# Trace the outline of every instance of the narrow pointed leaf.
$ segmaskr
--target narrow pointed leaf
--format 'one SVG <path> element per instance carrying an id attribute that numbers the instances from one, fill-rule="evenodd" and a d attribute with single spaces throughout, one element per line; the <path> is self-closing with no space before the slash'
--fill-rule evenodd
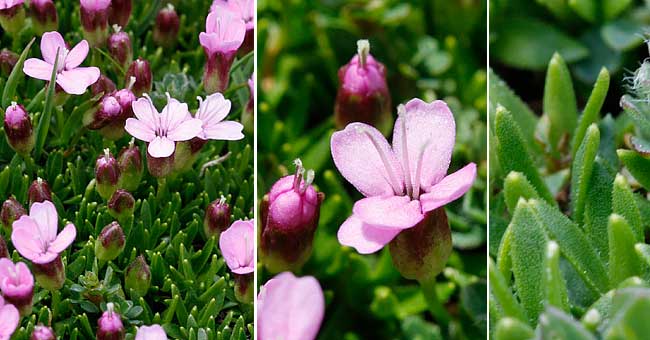
<path id="1" fill-rule="evenodd" d="M 536 198 L 541 198 L 535 189 L 521 172 L 516 172 L 514 171 L 509 173 L 504 182 L 504 196 L 507 207 L 511 214 L 512 214 L 520 197 L 526 200 Z"/>
<path id="2" fill-rule="evenodd" d="M 603 163 L 601 159 L 597 159 L 594 166 L 588 189 L 585 206 L 584 230 L 591 244 L 595 248 L 603 263 L 608 262 L 608 236 L 607 225 L 609 216 L 612 212 L 612 199 L 613 183 L 614 177 Z"/>
<path id="3" fill-rule="evenodd" d="M 31 41 L 30 41 L 22 52 L 17 62 L 13 68 L 5 84 L 2 95 L 2 107 L 4 108 L 8 107 L 13 99 L 19 81 L 25 76 L 23 72 L 23 65 L 35 40 L 33 37 Z"/>
<path id="4" fill-rule="evenodd" d="M 618 149 L 617 153 L 622 163 L 626 166 L 629 171 L 634 177 L 642 186 L 648 190 L 650 190 L 650 171 L 647 170 L 650 169 L 650 159 L 643 157 L 634 151 L 628 150 Z"/>
<path id="5" fill-rule="evenodd" d="M 564 60 L 557 52 L 552 58 L 548 66 L 544 90 L 544 98 L 543 102 L 544 112 L 548 117 L 550 122 L 549 139 L 552 147 L 557 148 L 561 138 L 566 134 L 572 134 L 577 124 L 577 104 L 570 73 Z"/>
<path id="6" fill-rule="evenodd" d="M 546 297 L 548 304 L 556 307 L 566 312 L 570 311 L 567 288 L 566 283 L 562 275 L 560 268 L 560 256 L 559 245 L 554 241 L 549 241 L 546 248 L 545 265 L 545 275 Z"/>
<path id="7" fill-rule="evenodd" d="M 634 195 L 627 181 L 624 176 L 617 174 L 616 178 L 614 182 L 612 197 L 613 212 L 623 217 L 629 224 L 633 231 L 636 242 L 642 242 L 644 239 L 644 234 L 640 211 L 636 203 Z"/>
<path id="8" fill-rule="evenodd" d="M 572 165 L 571 180 L 571 202 L 572 214 L 574 221 L 579 225 L 583 225 L 584 217 L 585 204 L 588 187 L 592 172 L 593 166 L 600 142 L 600 133 L 596 125 L 592 124 L 588 129 L 584 139 L 581 144 Z"/>
<path id="9" fill-rule="evenodd" d="M 608 227 L 609 231 L 609 277 L 613 286 L 617 285 L 629 277 L 641 274 L 641 263 L 639 258 L 635 251 L 635 238 L 633 230 L 627 221 L 621 216 L 616 214 L 612 214 L 609 219 Z"/>
<path id="10" fill-rule="evenodd" d="M 45 98 L 45 103 L 43 111 L 41 115 L 35 132 L 36 136 L 34 152 L 34 157 L 38 159 L 43 149 L 51 121 L 51 116 L 54 103 L 54 99 L 56 83 L 57 69 L 60 55 L 57 49 L 57 54 L 55 60 L 52 73 Z"/>
<path id="11" fill-rule="evenodd" d="M 548 307 L 542 316 L 540 316 L 540 321 L 539 334 L 541 335 L 541 339 L 561 339 L 584 340 L 595 340 L 597 339 L 578 322 L 570 316 L 560 310 L 553 307 Z"/>
<path id="12" fill-rule="evenodd" d="M 603 67 L 600 72 L 591 93 L 580 119 L 573 138 L 572 147 L 572 155 L 574 159 L 583 140 L 589 126 L 594 123 L 597 123 L 600 117 L 600 111 L 605 100 L 609 88 L 610 78 L 609 73 L 606 68 Z"/>
<path id="13" fill-rule="evenodd" d="M 499 321 L 494 332 L 494 340 L 519 340 L 534 339 L 534 332 L 532 328 L 527 324 L 521 321 L 514 318 L 505 318 Z"/>
<path id="14" fill-rule="evenodd" d="M 491 258 L 489 261 L 489 268 L 490 290 L 501 308 L 504 316 L 516 318 L 518 320 L 526 322 L 528 319 L 525 311 L 513 295 L 507 282 L 496 267 Z"/>

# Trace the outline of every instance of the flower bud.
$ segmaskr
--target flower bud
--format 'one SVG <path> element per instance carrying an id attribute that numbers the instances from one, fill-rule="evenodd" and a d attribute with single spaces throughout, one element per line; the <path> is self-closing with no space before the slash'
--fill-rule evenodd
<path id="1" fill-rule="evenodd" d="M 30 10 L 33 26 L 37 34 L 41 35 L 46 32 L 58 30 L 58 16 L 55 4 L 54 4 L 53 0 L 30 0 Z"/>
<path id="2" fill-rule="evenodd" d="M 430 280 L 434 278 L 443 270 L 452 251 L 452 246 L 451 231 L 444 208 L 439 208 L 428 213 L 423 220 L 413 227 L 402 231 L 390 242 L 389 247 L 393 263 L 396 268 L 405 278 L 417 280 L 421 282 Z"/>
<path id="3" fill-rule="evenodd" d="M 99 47 L 105 45 L 108 34 L 108 23 L 109 7 L 111 4 L 111 0 L 80 0 L 80 18 L 83 29 L 84 37 L 92 47 Z"/>
<path id="4" fill-rule="evenodd" d="M 0 277 L 4 278 L 0 282 L 0 289 L 5 300 L 15 306 L 19 311 L 21 316 L 26 316 L 31 314 L 32 308 L 33 289 L 34 283 L 34 277 L 25 263 L 19 262 L 15 264 L 8 258 L 0 258 Z"/>
<path id="5" fill-rule="evenodd" d="M 5 230 L 11 233 L 13 222 L 20 218 L 22 216 L 27 214 L 27 212 L 21 204 L 12 196 L 3 202 L 0 212 L 0 219 Z"/>
<path id="6" fill-rule="evenodd" d="M 120 171 L 116 160 L 110 153 L 109 149 L 104 149 L 104 154 L 98 157 L 96 163 L 95 170 L 96 188 L 101 197 L 106 200 L 110 198 L 117 188 L 120 175 Z"/>
<path id="7" fill-rule="evenodd" d="M 223 195 L 221 198 L 209 204 L 206 209 L 204 221 L 204 231 L 207 238 L 214 236 L 218 239 L 221 233 L 227 229 L 230 225 L 231 219 L 231 212 L 230 207 L 226 201 L 226 199 Z"/>
<path id="8" fill-rule="evenodd" d="M 100 94 L 108 94 L 113 92 L 116 90 L 116 86 L 114 82 L 109 78 L 102 74 L 98 80 L 98 81 L 91 85 L 90 89 L 93 96 L 96 96 Z"/>
<path id="9" fill-rule="evenodd" d="M 151 275 L 149 267 L 145 259 L 141 254 L 126 268 L 125 275 L 125 287 L 132 299 L 136 299 L 138 297 L 142 297 L 146 295 L 151 283 Z"/>
<path id="10" fill-rule="evenodd" d="M 22 155 L 26 155 L 30 153 L 34 146 L 35 142 L 35 138 L 30 117 L 23 106 L 16 103 L 17 102 L 12 102 L 11 106 L 8 107 L 5 112 L 4 123 L 5 131 L 8 143 L 16 152 Z"/>
<path id="11" fill-rule="evenodd" d="M 36 326 L 35 327 L 30 338 L 30 340 L 56 340 L 56 336 L 53 329 L 50 327 L 40 324 Z"/>
<path id="12" fill-rule="evenodd" d="M 122 189 L 118 189 L 111 197 L 107 204 L 109 213 L 115 218 L 122 221 L 127 217 L 133 216 L 135 201 L 134 197 L 127 191 Z"/>
<path id="13" fill-rule="evenodd" d="M 254 292 L 253 285 L 254 273 L 249 273 L 247 274 L 233 274 L 235 283 L 234 290 L 236 299 L 241 303 L 249 304 L 253 302 Z"/>
<path id="14" fill-rule="evenodd" d="M 131 89 L 136 97 L 139 97 L 146 93 L 150 92 L 152 88 L 152 78 L 153 80 L 152 72 L 150 68 L 149 62 L 141 58 L 139 58 L 132 62 L 128 69 L 126 73 L 126 77 L 127 81 L 130 81 L 131 77 L 135 77 L 135 82 L 133 85 L 132 89 Z"/>
<path id="15" fill-rule="evenodd" d="M 0 258 L 9 258 L 9 253 L 7 245 L 5 240 L 0 234 Z"/>
<path id="16" fill-rule="evenodd" d="M 84 126 L 92 130 L 97 130 L 109 125 L 110 124 L 115 121 L 121 119 L 122 111 L 120 104 L 113 94 L 106 94 L 99 100 L 97 108 L 89 110 L 84 114 L 83 120 Z"/>
<path id="17" fill-rule="evenodd" d="M 109 12 L 109 21 L 111 25 L 118 25 L 125 29 L 129 21 L 132 10 L 132 0 L 112 0 Z"/>
<path id="18" fill-rule="evenodd" d="M 107 309 L 98 320 L 98 328 L 96 336 L 96 340 L 121 340 L 125 339 L 125 329 L 121 320 L 121 316 L 114 310 L 114 304 L 110 302 L 107 305 Z"/>
<path id="19" fill-rule="evenodd" d="M 180 24 L 179 18 L 172 4 L 169 4 L 160 10 L 156 18 L 153 34 L 153 38 L 157 45 L 169 48 L 173 47 L 176 43 L 178 39 L 178 35 Z"/>
<path id="20" fill-rule="evenodd" d="M 298 270 L 307 261 L 311 254 L 314 234 L 318 225 L 320 205 L 324 197 L 322 193 L 318 193 L 311 184 L 314 177 L 313 171 L 308 171 L 306 176 L 300 160 L 296 160 L 296 175 L 283 177 L 275 183 L 268 194 L 264 196 L 261 205 L 262 228 L 260 241 L 262 260 L 268 269 L 273 273 Z"/>
<path id="21" fill-rule="evenodd" d="M 2 49 L 0 52 L 0 71 L 2 76 L 8 77 L 10 73 L 11 73 L 19 58 L 19 55 L 7 49 Z"/>
<path id="22" fill-rule="evenodd" d="M 147 167 L 150 174 L 155 177 L 159 178 L 163 178 L 167 176 L 173 172 L 174 168 L 174 164 L 175 154 L 170 155 L 172 156 L 159 158 L 153 157 L 147 152 L 146 156 L 147 158 Z"/>
<path id="23" fill-rule="evenodd" d="M 121 89 L 114 93 L 114 96 L 117 100 L 121 107 L 122 111 L 122 118 L 125 122 L 129 118 L 134 117 L 134 111 L 133 113 L 132 103 L 137 99 L 135 95 L 131 90 L 132 85 L 135 83 L 135 78 L 131 78 L 128 88 Z"/>
<path id="24" fill-rule="evenodd" d="M 119 186 L 131 192 L 135 191 L 138 187 L 142 178 L 143 170 L 143 165 L 139 148 L 132 139 L 128 146 L 122 149 L 118 155 L 118 164 L 120 172 Z"/>
<path id="25" fill-rule="evenodd" d="M 25 12 L 23 4 L 25 0 L 17 0 L 15 1 L 4 1 L 0 3 L 0 25 L 10 36 L 15 36 L 24 28 L 25 24 Z"/>
<path id="26" fill-rule="evenodd" d="M 111 34 L 108 40 L 108 49 L 110 54 L 122 67 L 126 67 L 131 64 L 133 56 L 131 40 L 127 32 L 122 31 L 119 26 L 115 26 L 115 32 Z"/>
<path id="27" fill-rule="evenodd" d="M 386 73 L 384 65 L 376 61 L 369 52 L 370 48 L 368 40 L 361 40 L 357 42 L 359 52 L 349 62 L 338 70 L 339 84 L 335 105 L 335 121 L 337 128 L 342 129 L 350 122 L 363 122 L 374 126 L 384 134 L 389 133 L 392 126 L 391 99 L 386 80 Z"/>
<path id="28" fill-rule="evenodd" d="M 206 32 L 201 32 L 199 36 L 200 42 L 204 49 L 207 59 L 203 81 L 204 89 L 210 94 L 217 92 L 223 92 L 228 88 L 230 72 L 231 67 L 237 52 L 244 40 L 246 31 L 246 25 L 244 21 L 233 13 L 229 11 L 216 11 L 209 14 L 206 20 Z"/>
<path id="29" fill-rule="evenodd" d="M 125 238 L 124 233 L 119 223 L 114 221 L 103 228 L 95 242 L 95 254 L 98 259 L 104 261 L 110 261 L 118 257 L 122 252 L 125 246 Z"/>
<path id="30" fill-rule="evenodd" d="M 52 201 L 52 194 L 49 186 L 47 182 L 39 177 L 34 181 L 33 181 L 28 190 L 28 196 L 30 207 L 34 203 L 48 201 Z"/>
<path id="31" fill-rule="evenodd" d="M 51 262 L 43 264 L 32 262 L 33 274 L 36 280 L 41 287 L 46 290 L 53 291 L 61 289 L 65 282 L 65 270 L 60 255 L 56 259 Z"/>

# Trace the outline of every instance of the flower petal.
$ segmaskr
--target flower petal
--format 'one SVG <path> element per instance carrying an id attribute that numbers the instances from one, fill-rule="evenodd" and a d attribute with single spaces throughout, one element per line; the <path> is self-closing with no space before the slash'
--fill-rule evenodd
<path id="1" fill-rule="evenodd" d="M 406 104 L 403 112 L 399 115 L 395 123 L 393 138 L 393 149 L 403 168 L 405 173 L 410 172 L 411 186 L 419 171 L 419 179 L 420 187 L 426 188 L 432 186 L 443 178 L 447 172 L 455 142 L 455 123 L 453 115 L 444 101 L 437 100 L 431 103 L 427 103 L 419 99 L 412 99 Z M 405 171 L 407 166 L 409 171 Z"/>
<path id="2" fill-rule="evenodd" d="M 42 55 L 44 60 L 48 63 L 53 65 L 55 63 L 57 52 L 57 50 L 62 51 L 66 48 L 65 42 L 61 34 L 55 31 L 47 32 L 42 35 L 40 46 Z M 59 60 L 59 64 L 63 62 L 63 60 Z"/>
<path id="3" fill-rule="evenodd" d="M 161 122 L 163 129 L 167 131 L 171 131 L 175 129 L 179 125 L 191 116 L 189 113 L 188 106 L 186 103 L 182 103 L 177 100 L 173 98 L 168 98 L 167 105 L 162 109 L 161 114 Z"/>
<path id="4" fill-rule="evenodd" d="M 156 136 L 150 143 L 148 147 L 148 152 L 152 157 L 157 158 L 161 158 L 168 157 L 172 155 L 175 149 L 175 142 L 165 137 L 160 137 Z"/>
<path id="5" fill-rule="evenodd" d="M 232 271 L 238 274 L 246 274 L 254 271 L 254 243 L 255 235 L 253 221 L 243 221 L 239 220 L 234 222 L 228 229 L 221 233 L 219 240 L 219 247 L 228 266 Z"/>
<path id="6" fill-rule="evenodd" d="M 17 308 L 11 304 L 5 304 L 0 307 L 0 339 L 9 339 L 14 332 L 18 326 L 20 317 Z"/>
<path id="7" fill-rule="evenodd" d="M 34 220 L 28 216 L 22 216 L 20 219 L 14 222 L 11 237 L 12 243 L 18 252 L 24 257 L 30 260 L 37 258 L 43 253 L 42 244 L 38 236 L 38 226 Z"/>
<path id="8" fill-rule="evenodd" d="M 229 113 L 231 108 L 231 104 L 230 100 L 224 98 L 222 94 L 218 92 L 208 96 L 202 101 L 196 115 L 196 118 L 201 119 L 204 123 L 204 125 L 213 125 L 218 123 L 222 121 Z"/>
<path id="9" fill-rule="evenodd" d="M 58 214 L 55 207 L 52 202 L 48 201 L 38 202 L 33 203 L 30 209 L 29 215 L 37 224 L 40 231 L 39 234 L 43 241 L 51 242 L 56 238 L 58 229 Z M 34 232 L 38 232 L 36 229 Z"/>
<path id="10" fill-rule="evenodd" d="M 391 241 L 396 236 L 402 231 L 399 229 L 392 229 L 378 228 L 367 224 L 353 214 L 343 223 L 338 231 L 337 235 L 339 242 L 343 245 L 353 247 L 361 254 L 370 254 L 378 251 Z"/>
<path id="11" fill-rule="evenodd" d="M 178 125 L 173 129 L 168 131 L 167 136 L 170 139 L 174 141 L 184 141 L 189 140 L 197 136 L 202 130 L 202 120 L 191 118 L 184 121 Z"/>
<path id="12" fill-rule="evenodd" d="M 134 113 L 138 120 L 142 122 L 152 130 L 156 130 L 159 124 L 159 114 L 157 110 L 154 106 L 149 97 L 145 95 L 145 96 L 138 99 L 132 103 L 132 108 Z"/>
<path id="13" fill-rule="evenodd" d="M 89 50 L 89 45 L 86 40 L 82 40 L 82 41 L 69 51 L 65 61 L 65 69 L 70 70 L 76 68 L 83 62 L 88 54 Z"/>
<path id="14" fill-rule="evenodd" d="M 124 129 L 131 135 L 136 138 L 147 142 L 151 142 L 156 136 L 155 134 L 155 130 L 151 127 L 147 125 L 142 121 L 134 118 L 127 118 Z"/>
<path id="15" fill-rule="evenodd" d="M 424 218 L 419 201 L 415 200 L 411 200 L 408 196 L 391 196 L 389 197 L 371 197 L 362 199 L 356 202 L 353 207 L 353 214 L 367 224 L 382 228 L 409 229 Z"/>
<path id="16" fill-rule="evenodd" d="M 364 195 L 368 197 L 373 196 L 391 195 L 402 190 L 403 182 L 402 169 L 390 146 L 382 134 L 372 126 L 362 123 L 352 123 L 347 125 L 345 129 L 334 133 L 331 139 L 331 150 L 334 163 L 343 176 Z"/>
<path id="17" fill-rule="evenodd" d="M 57 84 L 61 86 L 66 93 L 77 95 L 83 94 L 89 86 L 95 83 L 100 78 L 100 70 L 96 67 L 78 67 L 71 70 L 66 70 L 59 73 L 56 80 Z"/>
<path id="18" fill-rule="evenodd" d="M 24 61 L 23 72 L 29 76 L 38 79 L 50 81 L 53 69 L 53 65 L 49 64 L 42 60 L 35 58 L 31 58 Z"/>
<path id="19" fill-rule="evenodd" d="M 476 176 L 476 163 L 470 163 L 461 169 L 447 176 L 438 183 L 427 190 L 428 192 L 420 196 L 420 201 L 422 205 L 422 210 L 425 212 L 431 211 L 457 199 L 463 195 L 472 185 Z"/>
<path id="20" fill-rule="evenodd" d="M 60 253 L 62 252 L 72 244 L 76 236 L 76 229 L 73 224 L 69 223 L 59 234 L 56 238 L 50 245 L 48 250 L 53 252 Z"/>
<path id="21" fill-rule="evenodd" d="M 233 121 L 223 121 L 216 124 L 203 127 L 203 132 L 206 139 L 219 140 L 240 140 L 244 138 L 244 134 L 242 132 L 244 127 L 241 123 Z"/>

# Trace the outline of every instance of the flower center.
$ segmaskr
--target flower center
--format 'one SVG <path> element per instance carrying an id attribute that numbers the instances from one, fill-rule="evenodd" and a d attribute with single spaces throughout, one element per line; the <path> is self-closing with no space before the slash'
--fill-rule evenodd
<path id="1" fill-rule="evenodd" d="M 402 151 L 404 171 L 404 175 L 406 184 L 407 194 L 413 200 L 418 200 L 421 190 L 421 185 L 420 181 L 421 171 L 424 155 L 424 153 L 430 144 L 430 139 L 425 143 L 419 151 L 415 165 L 415 172 L 413 175 L 410 168 L 409 156 L 407 140 L 407 134 L 405 110 L 404 105 L 398 105 L 398 115 L 402 116 L 402 122 L 401 126 L 402 132 Z"/>
<path id="2" fill-rule="evenodd" d="M 58 50 L 58 54 L 57 73 L 58 73 L 62 72 L 65 68 L 65 62 L 69 51 L 68 49 L 64 47 L 60 47 Z"/>

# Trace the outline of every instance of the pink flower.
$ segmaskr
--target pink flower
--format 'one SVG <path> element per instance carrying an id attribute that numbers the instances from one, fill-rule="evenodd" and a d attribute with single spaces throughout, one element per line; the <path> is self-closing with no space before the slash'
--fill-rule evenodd
<path id="1" fill-rule="evenodd" d="M 131 104 L 136 118 L 130 118 L 126 120 L 125 130 L 134 137 L 149 143 L 148 152 L 153 158 L 161 158 L 168 157 L 175 152 L 175 141 L 187 141 L 197 136 L 202 130 L 203 123 L 200 119 L 192 118 L 190 114 L 186 103 L 182 103 L 168 95 L 168 102 L 161 112 L 157 111 L 150 98 L 146 95 Z"/>
<path id="2" fill-rule="evenodd" d="M 15 264 L 8 258 L 0 258 L 0 289 L 5 297 L 9 296 L 16 297 L 29 296 L 31 301 L 31 295 L 33 291 L 34 282 L 34 278 L 26 264 L 22 262 L 19 262 Z"/>
<path id="3" fill-rule="evenodd" d="M 354 247 L 361 254 L 377 252 L 403 230 L 413 227 L 424 218 L 427 213 L 460 197 L 471 187 L 476 175 L 476 165 L 472 163 L 446 177 L 455 141 L 455 123 L 452 113 L 443 101 L 426 103 L 419 99 L 413 99 L 405 105 L 398 108 L 399 114 L 394 128 L 392 148 L 377 129 L 363 123 L 350 123 L 344 130 L 334 133 L 331 140 L 332 155 L 336 166 L 344 177 L 366 197 L 354 203 L 353 214 L 343 224 L 337 233 L 340 244 Z"/>
<path id="4" fill-rule="evenodd" d="M 254 242 L 255 236 L 253 220 L 244 221 L 240 220 L 234 222 L 229 228 L 222 232 L 219 241 L 219 246 L 229 268 L 236 274 L 246 274 L 251 273 L 255 270 L 254 251 Z"/>
<path id="5" fill-rule="evenodd" d="M 211 6 L 210 12 L 218 11 L 229 11 L 237 17 L 241 18 L 245 22 L 247 30 L 254 30 L 254 25 L 255 5 L 254 0 L 215 0 Z"/>
<path id="6" fill-rule="evenodd" d="M 138 328 L 135 338 L 135 340 L 166 340 L 167 336 L 164 330 L 160 325 L 155 324 L 150 326 L 142 326 Z"/>
<path id="7" fill-rule="evenodd" d="M 0 10 L 10 9 L 11 8 L 15 6 L 22 5 L 24 2 L 24 0 L 0 0 Z"/>
<path id="8" fill-rule="evenodd" d="M 56 83 L 61 86 L 66 93 L 79 95 L 84 93 L 89 86 L 93 84 L 99 79 L 100 71 L 98 67 L 79 67 L 86 57 L 89 51 L 89 46 L 86 40 L 83 40 L 73 48 L 68 50 L 62 36 L 57 31 L 44 33 L 41 40 L 41 53 L 44 59 L 31 58 L 25 61 L 23 69 L 24 73 L 34 78 L 50 81 L 56 57 L 57 51 L 59 49 L 59 57 L 57 69 Z"/>
<path id="9" fill-rule="evenodd" d="M 232 121 L 223 121 L 229 113 L 231 108 L 231 104 L 230 100 L 224 98 L 221 93 L 215 93 L 206 97 L 205 101 L 200 97 L 196 98 L 201 102 L 195 118 L 202 120 L 202 130 L 197 136 L 204 140 L 208 139 L 217 140 L 239 140 L 244 138 L 242 131 L 244 126 L 238 122 Z"/>
<path id="10" fill-rule="evenodd" d="M 206 19 L 206 31 L 200 33 L 199 38 L 201 44 L 209 55 L 215 53 L 234 54 L 241 45 L 245 36 L 246 26 L 243 20 L 237 17 L 228 11 L 223 11 L 219 12 L 211 12 Z"/>
<path id="11" fill-rule="evenodd" d="M 90 11 L 99 11 L 106 10 L 111 4 L 111 0 L 80 0 L 80 6 Z"/>
<path id="12" fill-rule="evenodd" d="M 300 278 L 295 277 L 291 272 L 284 272 L 274 277 L 261 287 L 257 300 L 257 333 L 260 340 L 282 339 L 287 340 L 306 340 L 315 339 L 324 316 L 325 305 L 324 296 L 319 283 L 314 277 L 308 276 Z"/>
<path id="13" fill-rule="evenodd" d="M 10 304 L 5 304 L 4 299 L 0 295 L 0 340 L 9 340 L 14 332 L 18 326 L 20 317 L 17 308 Z"/>
<path id="14" fill-rule="evenodd" d="M 55 260 L 74 240 L 76 236 L 76 229 L 74 225 L 70 223 L 57 235 L 58 215 L 55 206 L 49 201 L 35 203 L 31 206 L 29 215 L 24 215 L 13 223 L 13 231 L 11 236 L 12 242 L 18 252 L 24 257 L 37 264 L 46 264 Z"/>

